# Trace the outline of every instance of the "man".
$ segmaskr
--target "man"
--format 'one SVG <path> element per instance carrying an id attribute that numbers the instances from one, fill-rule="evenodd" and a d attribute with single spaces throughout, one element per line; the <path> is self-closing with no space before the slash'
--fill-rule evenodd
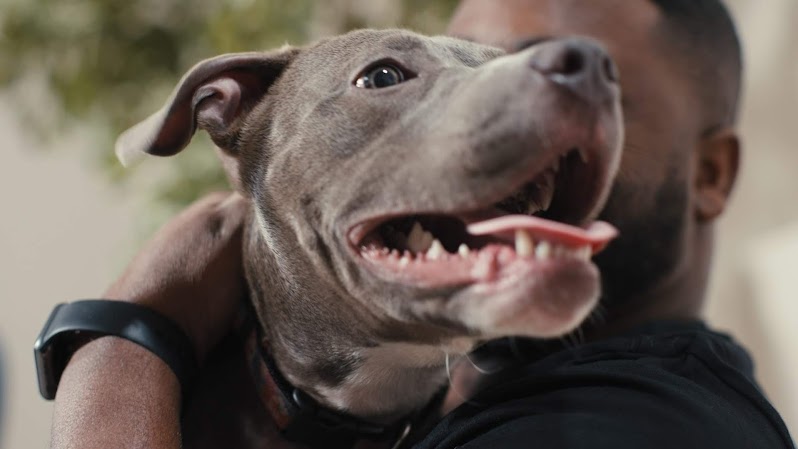
<path id="1" fill-rule="evenodd" d="M 584 328 L 588 342 L 576 348 L 519 341 L 494 343 L 483 357 L 511 354 L 512 365 L 475 388 L 475 398 L 447 415 L 417 446 L 423 448 L 580 448 L 669 447 L 794 448 L 784 424 L 756 386 L 749 357 L 730 338 L 711 332 L 699 321 L 710 265 L 715 220 L 724 210 L 737 173 L 740 147 L 734 130 L 741 75 L 740 49 L 733 23 L 718 0 L 464 0 L 456 12 L 449 31 L 454 35 L 511 49 L 529 38 L 577 34 L 593 37 L 606 46 L 620 68 L 626 129 L 626 145 L 621 170 L 602 218 L 620 227 L 621 237 L 599 259 L 605 293 L 599 315 Z M 54 447 L 122 447 L 132 442 L 148 447 L 179 447 L 180 394 L 173 375 L 159 359 L 128 343 L 105 337 L 78 350 L 64 374 L 56 406 Z M 203 357 L 229 325 L 232 306 L 220 306 L 222 293 L 203 290 L 209 271 L 221 285 L 240 285 L 236 268 L 220 262 L 236 255 L 225 248 L 235 247 L 238 201 L 216 198 L 194 206 L 159 234 L 150 250 L 145 250 L 122 279 L 107 293 L 109 297 L 143 302 L 174 318 L 186 329 Z M 230 229 L 200 264 L 203 285 L 164 289 L 156 279 L 196 279 L 189 274 L 181 275 L 183 264 L 158 249 L 162 245 L 189 245 L 189 238 L 207 238 L 202 226 L 211 217 L 226 219 Z M 209 312 L 187 315 L 187 289 L 201 305 L 217 308 L 226 319 L 210 319 Z M 146 369 L 132 376 L 132 361 L 143 363 Z M 273 434 L 264 436 L 274 448 L 283 445 Z"/>

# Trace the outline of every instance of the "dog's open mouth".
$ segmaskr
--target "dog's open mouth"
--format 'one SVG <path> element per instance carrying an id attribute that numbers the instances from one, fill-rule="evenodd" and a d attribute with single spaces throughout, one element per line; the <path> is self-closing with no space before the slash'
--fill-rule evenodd
<path id="1" fill-rule="evenodd" d="M 359 226 L 350 238 L 362 257 L 379 273 L 396 280 L 426 287 L 444 287 L 492 281 L 504 275 L 526 273 L 533 269 L 591 263 L 590 259 L 618 235 L 616 229 L 608 223 L 597 221 L 585 223 L 589 218 L 572 214 L 573 210 L 584 211 L 593 210 L 600 196 L 588 192 L 609 187 L 593 184 L 609 182 L 587 175 L 581 182 L 575 182 L 586 172 L 587 162 L 585 152 L 574 147 L 541 171 L 515 193 L 488 207 L 451 214 L 413 214 L 377 219 Z"/>

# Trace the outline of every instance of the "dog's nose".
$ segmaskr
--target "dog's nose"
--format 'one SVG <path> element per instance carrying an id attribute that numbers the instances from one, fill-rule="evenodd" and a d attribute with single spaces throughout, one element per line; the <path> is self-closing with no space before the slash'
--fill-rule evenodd
<path id="1" fill-rule="evenodd" d="M 588 40 L 579 38 L 549 40 L 535 45 L 527 51 L 531 52 L 529 63 L 531 68 L 541 73 L 554 82 L 572 91 L 586 100 L 593 102 L 603 102 L 613 99 L 616 91 L 619 77 L 617 67 L 607 52 L 599 45 Z"/>

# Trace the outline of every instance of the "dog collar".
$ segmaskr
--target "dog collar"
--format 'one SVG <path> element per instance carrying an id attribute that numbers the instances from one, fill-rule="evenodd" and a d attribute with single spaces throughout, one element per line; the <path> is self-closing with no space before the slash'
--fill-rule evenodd
<path id="1" fill-rule="evenodd" d="M 321 405 L 307 394 L 291 385 L 280 372 L 268 348 L 268 343 L 261 336 L 260 327 L 256 324 L 251 326 L 246 343 L 246 351 L 251 374 L 262 403 L 285 438 L 291 441 L 308 445 L 312 447 L 323 447 L 333 449 L 349 449 L 362 440 L 385 443 L 393 443 L 391 448 L 400 448 L 412 430 L 414 434 L 427 425 L 442 403 L 447 389 L 443 388 L 424 409 L 389 425 L 372 423 L 347 414 L 332 410 Z"/>

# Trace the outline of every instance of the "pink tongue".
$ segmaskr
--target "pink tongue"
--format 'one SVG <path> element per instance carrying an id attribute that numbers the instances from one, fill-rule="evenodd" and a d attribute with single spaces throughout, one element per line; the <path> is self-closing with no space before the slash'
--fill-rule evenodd
<path id="1" fill-rule="evenodd" d="M 509 215 L 470 224 L 466 228 L 471 235 L 504 234 L 513 235 L 516 230 L 527 230 L 533 239 L 543 240 L 571 247 L 582 247 L 590 244 L 594 252 L 600 251 L 612 240 L 618 236 L 618 230 L 609 223 L 598 221 L 594 222 L 585 229 L 537 217 L 522 215 Z"/>

